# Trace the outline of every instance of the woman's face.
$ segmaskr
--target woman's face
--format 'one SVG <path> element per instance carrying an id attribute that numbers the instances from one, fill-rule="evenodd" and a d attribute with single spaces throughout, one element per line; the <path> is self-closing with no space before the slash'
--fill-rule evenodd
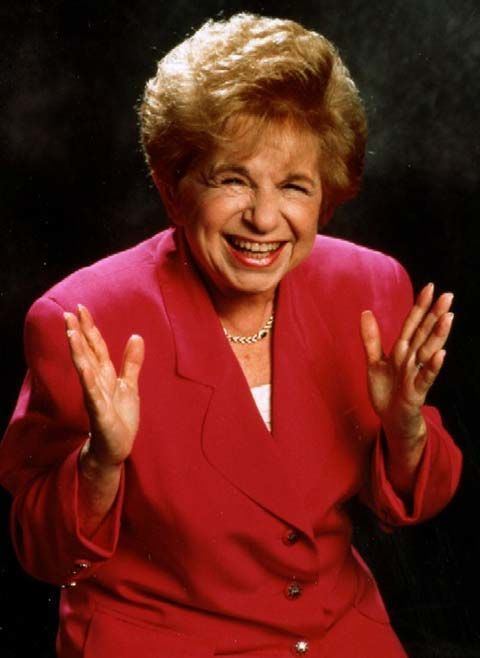
<path id="1" fill-rule="evenodd" d="M 245 151 L 245 138 L 235 138 L 213 151 L 183 177 L 178 187 L 175 222 L 183 226 L 189 246 L 196 261 L 211 285 L 213 292 L 225 295 L 255 294 L 271 296 L 284 275 L 309 255 L 316 235 L 322 200 L 318 146 L 315 136 L 307 132 L 279 126 L 268 129 L 249 151 Z"/>

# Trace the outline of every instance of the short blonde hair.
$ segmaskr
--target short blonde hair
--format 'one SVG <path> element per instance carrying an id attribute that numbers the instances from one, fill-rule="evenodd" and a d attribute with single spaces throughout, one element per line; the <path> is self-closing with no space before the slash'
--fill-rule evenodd
<path id="1" fill-rule="evenodd" d="M 168 53 L 159 61 L 156 75 L 148 81 L 139 110 L 141 138 L 147 161 L 157 181 L 162 187 L 173 188 L 195 161 L 226 138 L 225 127 L 228 120 L 243 115 L 256 118 L 259 127 L 273 121 L 293 121 L 298 127 L 313 132 L 319 139 L 320 169 L 324 195 L 323 218 L 328 218 L 336 207 L 357 194 L 362 178 L 367 128 L 364 110 L 357 89 L 333 44 L 323 36 L 292 21 L 241 13 L 227 20 L 215 21 L 210 20 L 191 36 Z"/>

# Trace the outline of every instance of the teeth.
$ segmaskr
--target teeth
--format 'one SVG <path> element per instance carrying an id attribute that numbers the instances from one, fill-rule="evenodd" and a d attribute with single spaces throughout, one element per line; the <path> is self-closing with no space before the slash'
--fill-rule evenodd
<path id="1" fill-rule="evenodd" d="M 259 252 L 264 253 L 277 250 L 281 243 L 277 242 L 266 243 L 252 242 L 241 239 L 231 236 L 230 241 L 235 247 L 243 249 L 254 252 Z"/>

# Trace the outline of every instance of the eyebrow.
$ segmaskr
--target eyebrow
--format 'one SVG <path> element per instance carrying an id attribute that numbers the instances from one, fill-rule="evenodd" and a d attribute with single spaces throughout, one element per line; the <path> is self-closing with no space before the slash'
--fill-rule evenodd
<path id="1" fill-rule="evenodd" d="M 305 174 L 295 172 L 290 174 L 286 176 L 285 182 L 300 181 L 306 182 L 309 183 L 314 188 L 316 184 L 314 180 L 310 177 Z"/>
<path id="2" fill-rule="evenodd" d="M 237 173 L 251 180 L 251 176 L 247 168 L 241 165 L 230 163 L 226 163 L 216 166 L 212 166 L 209 171 L 210 176 L 218 175 L 223 173 L 230 172 Z M 316 182 L 309 176 L 303 173 L 297 172 L 290 172 L 283 180 L 283 182 L 303 181 L 314 187 L 316 186 Z"/>
<path id="3" fill-rule="evenodd" d="M 228 172 L 232 172 L 237 173 L 246 177 L 250 179 L 250 175 L 248 171 L 244 166 L 235 164 L 225 163 L 226 164 L 221 164 L 217 166 L 211 166 L 209 170 L 209 175 L 216 175 Z"/>

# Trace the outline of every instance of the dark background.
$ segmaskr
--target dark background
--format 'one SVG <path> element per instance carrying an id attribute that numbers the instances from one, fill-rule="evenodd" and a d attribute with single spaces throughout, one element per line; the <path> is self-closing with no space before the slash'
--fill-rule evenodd
<path id="1" fill-rule="evenodd" d="M 24 372 L 21 338 L 23 317 L 31 302 L 53 283 L 75 269 L 145 238 L 165 226 L 165 216 L 146 171 L 138 144 L 134 107 L 157 59 L 208 17 L 244 10 L 296 19 L 336 42 L 362 92 L 369 114 L 370 134 L 365 187 L 359 199 L 338 211 L 327 231 L 393 254 L 409 269 L 416 289 L 431 279 L 441 290 L 454 290 L 456 317 L 444 370 L 431 395 L 465 455 L 465 469 L 458 496 L 440 516 L 424 525 L 383 536 L 366 513 L 359 512 L 358 542 L 377 577 L 399 634 L 412 658 L 480 656 L 480 636 L 478 591 L 479 519 L 479 446 L 474 432 L 479 396 L 478 330 L 474 320 L 478 284 L 480 124 L 480 7 L 477 0 L 319 0 L 315 2 L 227 2 L 208 0 L 197 3 L 140 0 L 136 2 L 53 1 L 3 2 L 0 8 L 0 142 L 1 148 L 0 207 L 0 306 L 2 331 L 1 426 L 7 425 Z M 32 580 L 18 568 L 8 539 L 7 518 L 9 496 L 0 492 L 0 655 L 5 658 L 34 655 L 38 658 L 52 658 L 56 620 L 57 590 Z"/>

